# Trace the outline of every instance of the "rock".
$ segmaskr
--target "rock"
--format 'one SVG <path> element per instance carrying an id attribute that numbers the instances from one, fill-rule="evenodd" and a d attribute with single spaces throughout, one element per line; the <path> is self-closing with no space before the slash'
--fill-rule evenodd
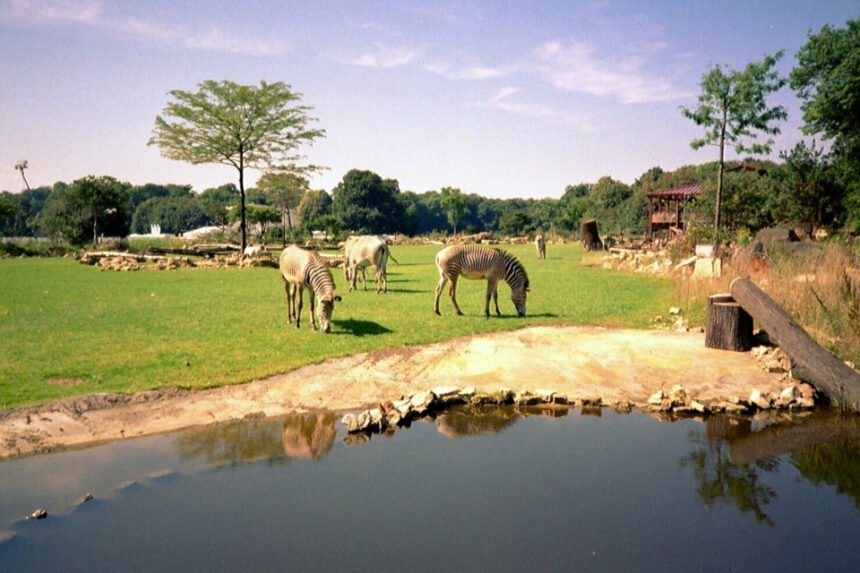
<path id="1" fill-rule="evenodd" d="M 38 508 L 30 514 L 27 518 L 33 520 L 45 519 L 48 515 L 47 511 L 42 508 Z"/>
<path id="2" fill-rule="evenodd" d="M 764 410 L 766 410 L 772 407 L 772 400 L 768 394 L 763 394 L 758 390 L 753 390 L 749 398 L 749 402 L 758 408 Z"/>
<path id="3" fill-rule="evenodd" d="M 671 307 L 669 310 L 669 314 L 672 315 L 680 315 L 681 313 L 681 309 L 678 307 Z"/>
<path id="4" fill-rule="evenodd" d="M 469 400 L 476 394 L 476 390 L 475 388 L 470 386 L 470 387 L 463 388 L 460 392 L 460 397 L 461 395 L 464 399 Z"/>
<path id="5" fill-rule="evenodd" d="M 709 413 L 709 408 L 704 404 L 696 400 L 690 400 L 689 408 L 696 412 L 705 414 Z"/>
<path id="6" fill-rule="evenodd" d="M 816 391 L 814 387 L 807 383 L 802 383 L 796 386 L 800 394 L 800 398 L 803 399 L 814 400 Z"/>
<path id="7" fill-rule="evenodd" d="M 567 396 L 568 395 L 562 394 L 554 393 L 552 399 L 552 404 L 565 405 L 569 405 L 570 401 Z"/>
<path id="8" fill-rule="evenodd" d="M 444 400 L 444 399 L 460 395 L 460 389 L 455 386 L 440 386 L 435 388 L 430 391 L 434 394 L 439 398 Z"/>
<path id="9" fill-rule="evenodd" d="M 541 397 L 531 393 L 527 391 L 521 391 L 514 396 L 514 402 L 519 406 L 529 406 L 536 405 L 542 403 Z"/>
<path id="10" fill-rule="evenodd" d="M 671 389 L 668 397 L 673 406 L 682 406 L 686 405 L 688 399 L 687 394 L 682 385 L 676 384 Z"/>
<path id="11" fill-rule="evenodd" d="M 658 406 L 663 402 L 664 396 L 665 398 L 664 394 L 661 390 L 656 393 L 650 396 L 648 400 L 648 404 Z"/>
<path id="12" fill-rule="evenodd" d="M 424 414 L 432 407 L 436 399 L 436 395 L 431 391 L 413 394 L 410 398 L 411 411 L 420 416 Z"/>
<path id="13" fill-rule="evenodd" d="M 796 385 L 790 385 L 785 388 L 781 391 L 779 395 L 778 400 L 786 400 L 790 402 L 802 397 L 801 393 Z"/>
<path id="14" fill-rule="evenodd" d="M 582 399 L 581 404 L 581 408 L 598 408 L 602 406 L 602 398 L 598 397 L 592 398 L 586 398 Z"/>
<path id="15" fill-rule="evenodd" d="M 358 427 L 357 418 L 355 414 L 349 413 L 343 416 L 341 422 L 347 429 L 347 433 L 352 433 L 358 431 Z"/>
<path id="16" fill-rule="evenodd" d="M 545 403 L 552 403 L 555 395 L 555 392 L 551 390 L 541 389 L 536 389 L 535 394 Z"/>

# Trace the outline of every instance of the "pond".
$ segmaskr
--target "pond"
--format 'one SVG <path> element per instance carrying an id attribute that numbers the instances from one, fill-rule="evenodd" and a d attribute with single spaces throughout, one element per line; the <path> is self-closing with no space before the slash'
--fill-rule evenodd
<path id="1" fill-rule="evenodd" d="M 755 418 L 714 417 L 663 422 L 645 413 L 570 409 L 525 412 L 504 409 L 456 409 L 387 435 L 347 436 L 334 413 L 319 412 L 206 426 L 164 435 L 110 443 L 99 447 L 0 461 L 0 571 L 348 570 L 653 571 L 804 570 L 855 571 L 860 557 L 860 421 L 823 412 Z M 46 519 L 21 519 L 40 506 L 49 511 Z"/>

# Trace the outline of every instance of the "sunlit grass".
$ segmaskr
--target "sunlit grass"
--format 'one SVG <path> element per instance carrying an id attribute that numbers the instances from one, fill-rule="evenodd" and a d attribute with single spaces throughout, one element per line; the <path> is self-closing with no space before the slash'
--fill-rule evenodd
<path id="1" fill-rule="evenodd" d="M 389 294 L 376 295 L 370 282 L 368 291 L 347 292 L 341 269 L 332 269 L 342 300 L 335 309 L 331 334 L 325 335 L 309 330 L 307 298 L 301 331 L 286 324 L 283 287 L 275 268 L 119 272 L 101 271 L 69 259 L 0 259 L 0 407 L 8 407 L 90 392 L 127 392 L 171 386 L 201 388 L 249 381 L 333 357 L 382 348 L 439 341 L 465 335 L 512 329 L 538 324 L 593 324 L 644 327 L 673 301 L 672 284 L 645 276 L 580 266 L 581 250 L 575 245 L 549 245 L 547 260 L 538 262 L 530 246 L 513 246 L 508 249 L 524 262 L 532 282 L 527 318 L 517 319 L 507 285 L 498 287 L 503 317 L 485 318 L 482 311 L 486 282 L 461 280 L 457 298 L 466 316 L 456 317 L 446 293 L 439 304 L 443 317 L 433 315 L 433 293 L 438 277 L 434 262 L 438 246 L 394 246 L 393 251 L 401 265 L 389 263 Z"/>

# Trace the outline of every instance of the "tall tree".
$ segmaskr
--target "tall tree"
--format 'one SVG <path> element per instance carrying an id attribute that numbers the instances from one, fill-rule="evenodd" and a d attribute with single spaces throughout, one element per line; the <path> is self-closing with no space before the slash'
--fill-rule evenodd
<path id="1" fill-rule="evenodd" d="M 323 190 L 312 190 L 306 192 L 299 205 L 297 214 L 302 228 L 309 232 L 313 230 L 328 230 L 331 226 L 328 218 L 333 218 L 332 211 L 332 207 L 333 201 L 330 195 Z"/>
<path id="2" fill-rule="evenodd" d="M 333 190 L 333 215 L 338 218 L 343 229 L 361 233 L 387 233 L 399 230 L 402 214 L 403 205 L 399 200 L 399 186 L 397 181 L 392 179 L 383 179 L 378 175 L 370 171 L 353 169 L 348 172 Z"/>
<path id="3" fill-rule="evenodd" d="M 128 231 L 128 222 L 125 214 L 129 204 L 129 184 L 120 182 L 109 176 L 88 176 L 73 182 L 70 186 L 55 186 L 54 192 L 47 201 L 39 222 L 42 231 L 49 236 L 66 238 L 75 244 L 84 244 L 90 239 L 96 244 L 99 234 L 104 234 L 124 236 Z"/>
<path id="4" fill-rule="evenodd" d="M 462 217 L 466 209 L 466 198 L 459 188 L 445 187 L 440 190 L 440 199 L 449 221 L 453 228 L 453 234 L 456 235 L 458 223 Z"/>
<path id="5" fill-rule="evenodd" d="M 280 210 L 283 229 L 283 245 L 286 246 L 288 228 L 291 235 L 293 228 L 291 211 L 297 208 L 309 187 L 308 179 L 294 173 L 272 171 L 265 173 L 258 179 L 257 189 L 263 192 L 269 199 L 273 205 L 277 206 Z"/>
<path id="6" fill-rule="evenodd" d="M 691 141 L 691 147 L 696 150 L 706 145 L 716 145 L 719 149 L 719 160 L 714 215 L 714 231 L 716 236 L 719 232 L 726 145 L 732 147 L 737 153 L 768 154 L 774 141 L 768 138 L 763 144 L 756 141 L 761 134 L 772 135 L 780 133 L 777 122 L 786 119 L 787 114 L 783 106 L 768 106 L 767 97 L 782 88 L 787 82 L 772 68 L 783 55 L 781 51 L 773 55 L 766 55 L 761 62 L 752 62 L 739 72 L 717 65 L 704 74 L 700 85 L 702 91 L 698 98 L 698 106 L 694 109 L 681 106 L 682 115 L 692 120 L 698 125 L 705 128 L 705 136 Z"/>
<path id="7" fill-rule="evenodd" d="M 789 77 L 790 85 L 803 101 L 802 105 L 805 133 L 816 134 L 832 142 L 831 155 L 835 169 L 839 174 L 840 183 L 847 192 L 842 206 L 845 211 L 843 216 L 855 232 L 860 232 L 860 17 L 847 22 L 845 28 L 834 28 L 828 25 L 823 27 L 817 34 L 810 33 L 806 43 L 801 47 L 796 56 L 798 64 L 791 72 Z"/>
<path id="8" fill-rule="evenodd" d="M 297 163 L 303 158 L 296 153 L 302 144 L 312 144 L 314 140 L 325 135 L 324 130 L 310 128 L 309 124 L 315 120 L 307 114 L 312 108 L 297 103 L 302 96 L 282 82 L 269 83 L 261 82 L 259 86 L 240 85 L 229 81 L 208 81 L 199 84 L 197 93 L 175 90 L 168 93 L 175 101 L 168 103 L 162 112 L 165 117 L 157 116 L 154 130 L 148 144 L 158 146 L 165 157 L 194 164 L 217 163 L 232 166 L 239 172 L 240 222 L 242 250 L 247 246 L 247 235 L 244 174 L 246 168 L 263 169 L 278 165 L 287 166 L 280 168 L 296 173 L 315 169 L 311 166 L 300 167 Z"/>
<path id="9" fill-rule="evenodd" d="M 22 160 L 15 164 L 15 169 L 20 171 L 22 178 L 24 181 L 27 190 L 29 191 L 30 187 L 25 175 L 25 171 L 28 167 L 28 160 Z"/>

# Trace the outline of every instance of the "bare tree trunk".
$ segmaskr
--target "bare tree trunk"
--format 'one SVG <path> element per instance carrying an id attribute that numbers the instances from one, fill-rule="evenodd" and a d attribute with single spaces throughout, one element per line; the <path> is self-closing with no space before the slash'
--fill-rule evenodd
<path id="1" fill-rule="evenodd" d="M 791 372 L 794 377 L 808 382 L 823 392 L 835 403 L 851 411 L 860 412 L 860 374 L 848 366 L 816 343 L 814 339 L 763 291 L 748 279 L 736 277 L 730 285 L 731 296 L 744 307 L 778 344 L 790 359 L 792 364 Z"/>
<path id="2" fill-rule="evenodd" d="M 581 229 L 582 240 L 584 248 L 588 251 L 595 250 L 600 250 L 602 247 L 602 243 L 599 235 L 597 223 L 593 218 L 582 222 Z"/>

